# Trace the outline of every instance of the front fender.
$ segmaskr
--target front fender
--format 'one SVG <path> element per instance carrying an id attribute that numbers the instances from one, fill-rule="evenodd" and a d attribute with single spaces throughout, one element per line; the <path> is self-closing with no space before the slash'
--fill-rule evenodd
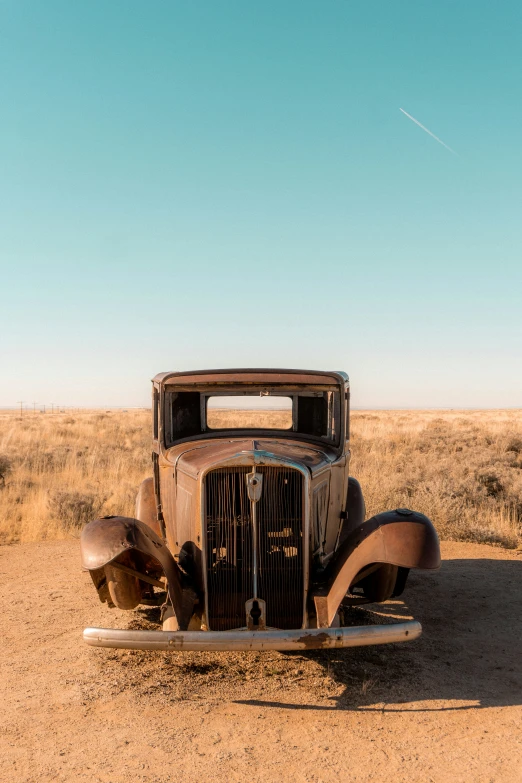
<path id="1" fill-rule="evenodd" d="M 138 490 L 135 507 L 135 518 L 145 524 L 154 531 L 157 535 L 161 537 L 161 528 L 158 518 L 153 478 L 150 477 L 143 480 L 140 485 Z"/>
<path id="2" fill-rule="evenodd" d="M 97 587 L 99 589 L 95 575 L 126 553 L 136 552 L 148 558 L 152 558 L 159 563 L 167 579 L 169 597 L 181 628 L 186 628 L 193 610 L 195 595 L 191 589 L 184 588 L 182 581 L 182 573 L 170 552 L 160 537 L 147 525 L 137 519 L 115 516 L 93 520 L 83 528 L 80 540 L 82 567 L 90 572 Z"/>
<path id="3" fill-rule="evenodd" d="M 384 563 L 407 568 L 438 569 L 440 565 L 440 548 L 438 536 L 431 521 L 425 515 L 406 509 L 399 509 L 381 513 L 364 522 L 351 532 L 337 551 L 328 571 L 326 585 L 316 591 L 313 595 L 317 616 L 317 627 L 330 627 L 340 604 L 359 572 L 365 567 L 375 563 Z"/>

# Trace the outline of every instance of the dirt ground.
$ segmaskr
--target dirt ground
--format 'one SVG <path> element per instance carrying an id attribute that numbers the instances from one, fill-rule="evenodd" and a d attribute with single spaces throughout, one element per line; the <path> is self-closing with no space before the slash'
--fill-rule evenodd
<path id="1" fill-rule="evenodd" d="M 0 547 L 0 596 L 3 617 L 0 693 L 0 778 L 2 782 L 73 781 L 151 783 L 221 781 L 289 781 L 319 783 L 342 781 L 461 781 L 479 783 L 522 781 L 522 553 L 476 544 L 444 543 L 441 572 L 413 574 L 402 601 L 389 602 L 381 609 L 385 619 L 414 616 L 423 623 L 424 635 L 413 643 L 338 651 L 298 653 L 147 653 L 93 649 L 82 644 L 81 633 L 85 625 L 150 627 L 157 618 L 155 608 L 126 614 L 100 604 L 88 576 L 80 571 L 78 541 L 63 541 Z M 353 614 L 363 622 L 375 620 L 371 613 L 358 609 Z"/>

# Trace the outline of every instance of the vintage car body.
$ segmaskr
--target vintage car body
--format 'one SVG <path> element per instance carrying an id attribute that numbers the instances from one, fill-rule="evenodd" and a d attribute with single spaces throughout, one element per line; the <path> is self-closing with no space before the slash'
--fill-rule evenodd
<path id="1" fill-rule="evenodd" d="M 163 631 L 138 631 L 89 628 L 83 632 L 87 644 L 138 649 L 296 649 L 351 646 L 411 640 L 422 632 L 418 621 L 359 627 L 339 627 L 339 606 L 380 602 L 402 593 L 410 568 L 437 569 L 440 565 L 439 541 L 430 519 L 408 509 L 389 510 L 366 521 L 362 488 L 349 474 L 349 381 L 345 373 L 289 370 L 256 369 L 162 373 L 153 379 L 153 476 L 142 483 L 137 496 L 135 518 L 109 517 L 93 521 L 83 529 L 81 539 L 82 566 L 90 572 L 101 600 L 124 609 L 162 602 Z M 225 412 L 224 423 L 214 422 L 212 404 L 228 404 L 237 398 L 241 404 L 233 427 Z M 274 408 L 273 423 L 247 408 L 262 399 Z M 286 413 L 274 411 L 284 401 Z"/>

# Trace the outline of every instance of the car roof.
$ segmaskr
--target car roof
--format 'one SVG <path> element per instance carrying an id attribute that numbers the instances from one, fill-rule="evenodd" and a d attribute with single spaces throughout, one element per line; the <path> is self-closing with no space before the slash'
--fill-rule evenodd
<path id="1" fill-rule="evenodd" d="M 263 368 L 237 368 L 235 369 L 220 369 L 189 371 L 182 372 L 176 371 L 159 373 L 153 378 L 154 382 L 160 385 L 212 384 L 257 383 L 305 384 L 328 385 L 348 385 L 348 374 L 341 371 L 327 371 Z"/>

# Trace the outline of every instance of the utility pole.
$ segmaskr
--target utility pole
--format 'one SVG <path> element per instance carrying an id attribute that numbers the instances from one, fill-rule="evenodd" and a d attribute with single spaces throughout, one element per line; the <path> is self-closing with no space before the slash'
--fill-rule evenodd
<path id="1" fill-rule="evenodd" d="M 54 412 L 54 405 L 56 404 L 52 403 L 51 402 L 52 412 L 53 414 Z"/>
<path id="2" fill-rule="evenodd" d="M 36 404 L 38 403 L 34 402 L 33 403 L 33 411 L 35 414 L 36 410 Z"/>
<path id="3" fill-rule="evenodd" d="M 20 411 L 21 419 L 23 416 L 23 407 L 24 401 L 19 401 L 20 407 Z"/>

